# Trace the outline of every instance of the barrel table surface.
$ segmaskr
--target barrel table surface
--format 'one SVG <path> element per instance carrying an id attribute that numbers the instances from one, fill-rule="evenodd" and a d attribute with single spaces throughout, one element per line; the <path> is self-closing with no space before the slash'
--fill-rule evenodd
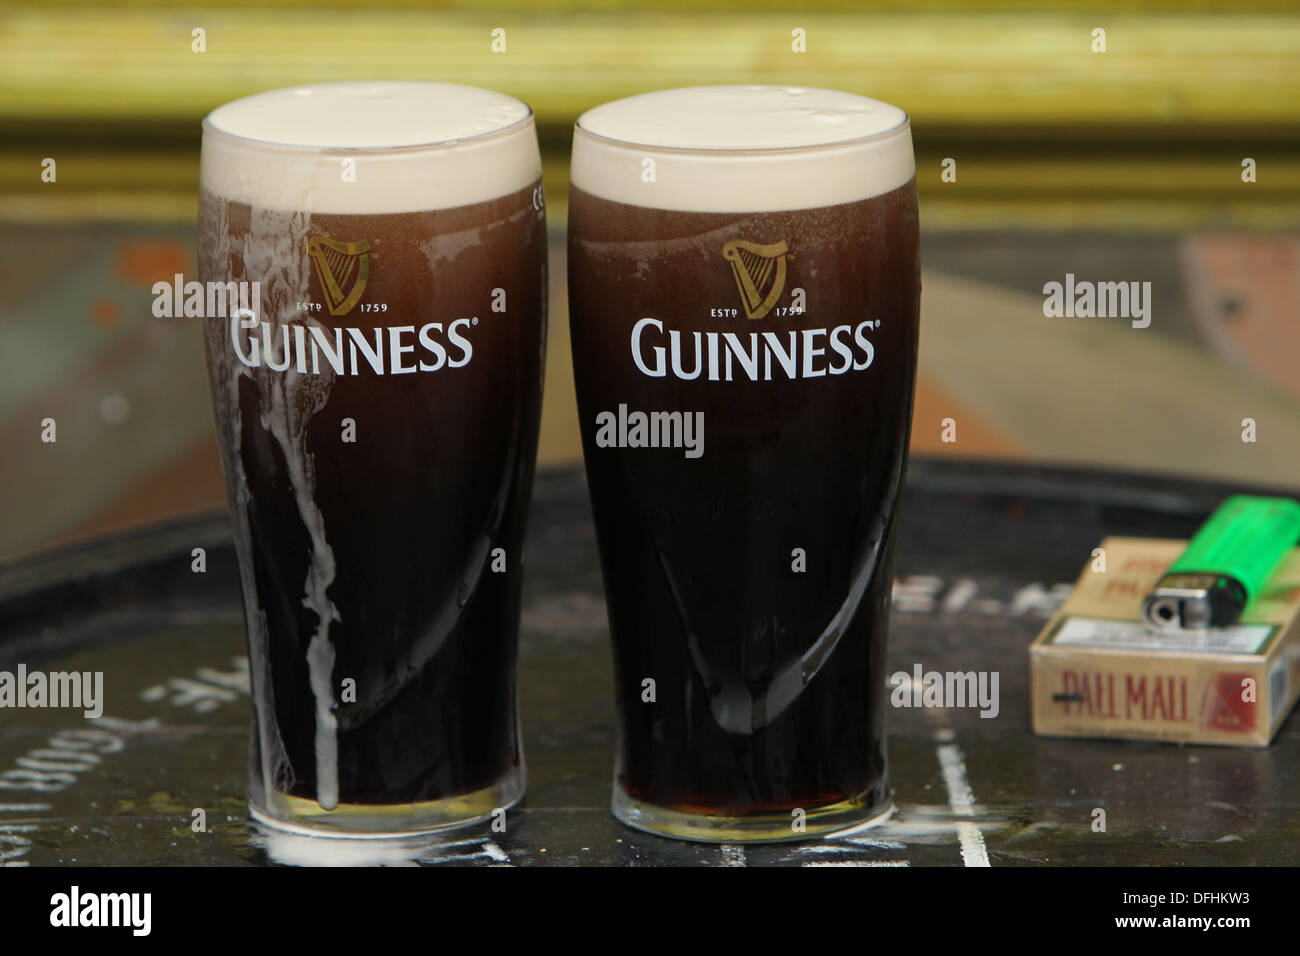
<path id="1" fill-rule="evenodd" d="M 913 459 L 904 498 L 888 670 L 997 671 L 1000 711 L 987 719 L 975 708 L 892 708 L 886 719 L 897 813 L 883 825 L 857 833 L 799 843 L 755 846 L 693 844 L 654 837 L 622 826 L 608 812 L 614 743 L 613 694 L 607 621 L 589 504 L 581 471 L 569 469 L 539 474 L 529 532 L 520 660 L 521 707 L 528 772 L 527 799 L 500 819 L 421 841 L 322 840 L 263 833 L 250 824 L 246 804 L 249 697 L 237 573 L 227 518 L 220 514 L 119 536 L 0 567 L 0 669 L 103 672 L 103 715 L 94 722 L 69 709 L 0 709 L 0 865 L 264 865 L 269 864 L 906 866 L 1300 864 L 1300 728 L 1293 714 L 1267 750 L 1037 736 L 1030 731 L 1028 647 L 1104 535 L 1187 538 L 1226 495 L 1243 489 L 1155 476 Z M 193 571 L 195 548 L 203 548 L 206 570 Z M 1097 807 L 1105 810 L 1105 831 L 1094 828 Z"/>

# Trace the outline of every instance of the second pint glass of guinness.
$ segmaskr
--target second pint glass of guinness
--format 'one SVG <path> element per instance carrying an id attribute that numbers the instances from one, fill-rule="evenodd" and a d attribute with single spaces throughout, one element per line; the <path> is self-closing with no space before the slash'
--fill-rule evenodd
<path id="1" fill-rule="evenodd" d="M 367 836 L 431 831 L 486 818 L 521 798 L 525 776 L 517 722 L 515 669 L 524 533 L 538 438 L 546 315 L 545 227 L 536 129 L 528 106 L 502 94 L 448 83 L 339 83 L 272 91 L 215 109 L 204 122 L 200 197 L 198 306 L 204 314 L 208 367 L 244 597 L 254 714 L 250 806 L 257 820 L 291 831 Z"/>
<path id="2" fill-rule="evenodd" d="M 578 119 L 573 152 L 568 261 L 574 365 L 584 449 L 613 639 L 619 733 L 612 810 L 624 823 L 659 834 L 717 842 L 790 840 L 883 820 L 892 803 L 885 745 L 885 652 L 898 496 L 905 472 L 918 342 L 919 260 L 915 171 L 908 118 L 893 106 L 847 93 L 783 87 L 713 87 L 654 92 L 598 106 Z"/>

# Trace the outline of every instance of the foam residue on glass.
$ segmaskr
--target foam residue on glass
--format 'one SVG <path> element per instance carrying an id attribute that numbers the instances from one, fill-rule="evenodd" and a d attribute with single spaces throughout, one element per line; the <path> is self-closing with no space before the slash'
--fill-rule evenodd
<path id="1" fill-rule="evenodd" d="M 262 294 L 259 310 L 279 302 L 278 313 L 259 312 L 260 325 L 246 334 L 261 337 L 265 363 L 254 369 L 238 361 L 228 347 L 212 349 L 213 360 L 226 366 L 217 380 L 228 384 L 224 394 L 215 396 L 218 423 L 229 422 L 225 441 L 241 456 L 243 427 L 239 390 L 241 380 L 252 379 L 263 398 L 260 426 L 276 441 L 285 462 L 299 519 L 311 542 L 307 573 L 302 585 L 302 605 L 317 617 L 306 655 L 315 706 L 315 742 L 317 801 L 327 811 L 338 805 L 338 744 L 332 680 L 334 650 L 329 638 L 329 626 L 340 617 L 327 592 L 335 576 L 335 560 L 315 498 L 315 460 L 306 447 L 306 430 L 313 416 L 325 405 L 334 381 L 332 370 L 313 375 L 299 373 L 290 361 L 289 336 L 293 322 L 328 328 L 308 313 L 294 311 L 291 304 L 307 299 L 309 265 L 295 250 L 305 248 L 311 216 L 255 209 L 250 212 L 249 231 L 237 250 L 227 228 L 224 203 L 219 203 L 210 243 L 217 261 L 229 262 L 233 254 L 242 259 L 246 275 L 259 277 Z M 291 772 L 279 741 L 272 738 L 274 720 L 259 720 L 262 780 L 269 806 L 276 783 Z M 256 606 L 257 588 L 252 580 L 243 581 L 253 661 L 269 661 L 267 624 L 262 610 Z M 242 552 L 252 551 L 248 505 L 250 496 L 240 468 L 227 478 L 236 482 L 234 531 Z M 251 683 L 259 714 L 274 714 L 269 674 L 252 673 Z M 229 323 L 238 319 L 218 320 L 210 335 L 229 336 Z"/>

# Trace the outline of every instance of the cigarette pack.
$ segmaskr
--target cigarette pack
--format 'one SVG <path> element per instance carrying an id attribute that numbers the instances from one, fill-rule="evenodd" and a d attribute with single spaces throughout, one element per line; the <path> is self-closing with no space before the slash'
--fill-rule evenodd
<path id="1" fill-rule="evenodd" d="M 1071 595 L 1030 646 L 1033 732 L 1050 736 L 1103 737 L 1261 747 L 1268 745 L 1300 694 L 1300 549 L 1292 550 L 1238 620 L 1230 626 L 1188 630 L 1159 630 L 1143 620 L 1142 600 L 1187 547 L 1187 541 L 1112 537 L 1104 540 L 1087 563 Z"/>

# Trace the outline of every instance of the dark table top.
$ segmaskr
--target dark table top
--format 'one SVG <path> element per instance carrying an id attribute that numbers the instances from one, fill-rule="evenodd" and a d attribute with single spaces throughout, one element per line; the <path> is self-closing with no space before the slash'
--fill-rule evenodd
<path id="1" fill-rule="evenodd" d="M 998 670 L 1002 708 L 996 719 L 981 719 L 976 710 L 894 710 L 888 715 L 889 749 L 898 811 L 888 823 L 854 836 L 760 847 L 701 845 L 656 838 L 621 826 L 608 813 L 613 752 L 612 678 L 603 595 L 585 486 L 580 470 L 541 473 L 530 527 L 519 675 L 529 791 L 500 834 L 484 824 L 442 839 L 399 842 L 309 840 L 259 835 L 249 824 L 245 802 L 249 707 L 235 559 L 225 515 L 149 529 L 0 568 L 0 666 L 104 672 L 105 717 L 92 724 L 68 710 L 0 710 L 0 771 L 27 769 L 42 789 L 0 789 L 0 865 L 382 863 L 521 865 L 1103 865 L 1294 864 L 1300 862 L 1300 731 L 1293 716 L 1267 750 L 1036 737 L 1029 730 L 1027 648 L 1105 534 L 1186 538 L 1232 488 L 1157 477 L 918 459 L 908 471 L 888 669 Z M 191 550 L 207 549 L 207 573 L 191 572 Z M 1106 833 L 1091 829 L 1096 807 L 1107 810 Z M 75 753 L 50 741 L 82 741 Z"/>

